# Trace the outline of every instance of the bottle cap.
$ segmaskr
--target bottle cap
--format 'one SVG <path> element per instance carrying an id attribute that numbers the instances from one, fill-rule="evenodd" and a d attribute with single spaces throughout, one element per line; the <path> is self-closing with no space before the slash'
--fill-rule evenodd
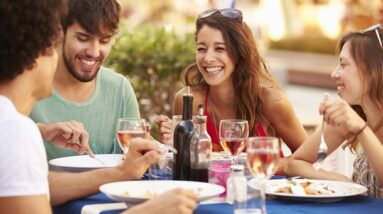
<path id="1" fill-rule="evenodd" d="M 203 109 L 203 104 L 199 104 L 198 107 L 198 114 L 199 116 L 203 116 L 203 112 L 204 114 Z"/>
<path id="2" fill-rule="evenodd" d="M 184 95 L 185 96 L 193 96 L 192 92 L 191 94 L 191 90 L 190 86 L 188 86 L 186 87 L 186 91 Z"/>
<path id="3" fill-rule="evenodd" d="M 206 123 L 207 120 L 207 116 L 204 115 L 204 111 L 203 106 L 202 104 L 199 104 L 197 110 L 198 114 L 195 116 L 194 117 L 194 122 L 197 123 L 195 124 Z"/>

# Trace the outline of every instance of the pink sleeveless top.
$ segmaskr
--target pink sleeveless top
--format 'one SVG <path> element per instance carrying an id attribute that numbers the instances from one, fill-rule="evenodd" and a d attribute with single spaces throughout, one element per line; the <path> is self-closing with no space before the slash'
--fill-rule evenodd
<path id="1" fill-rule="evenodd" d="M 205 108 L 204 113 L 207 117 L 206 127 L 207 131 L 210 136 L 212 140 L 212 148 L 213 152 L 218 152 L 223 151 L 223 149 L 220 144 L 219 137 L 218 129 L 216 127 L 208 113 L 208 96 L 209 90 L 207 90 L 207 93 L 205 99 Z M 267 136 L 267 134 L 260 123 L 258 121 L 257 125 L 256 123 L 255 136 Z"/>

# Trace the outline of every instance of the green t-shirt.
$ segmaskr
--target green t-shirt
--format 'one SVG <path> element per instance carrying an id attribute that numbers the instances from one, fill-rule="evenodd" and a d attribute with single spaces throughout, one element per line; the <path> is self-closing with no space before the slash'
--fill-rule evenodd
<path id="1" fill-rule="evenodd" d="M 81 103 L 76 103 L 66 99 L 56 92 L 49 97 L 41 101 L 37 102 L 29 116 L 36 122 L 46 123 L 53 122 L 61 122 L 73 120 L 83 123 L 85 129 L 89 134 L 89 145 L 95 154 L 99 154 L 122 153 L 115 136 L 116 125 L 118 118 L 138 118 L 140 117 L 137 99 L 130 83 L 124 76 L 102 66 L 96 78 L 96 87 L 93 95 L 88 101 Z M 62 148 L 60 148 L 48 142 L 44 142 L 47 154 L 48 160 L 61 157 L 79 155 L 75 152 Z"/>

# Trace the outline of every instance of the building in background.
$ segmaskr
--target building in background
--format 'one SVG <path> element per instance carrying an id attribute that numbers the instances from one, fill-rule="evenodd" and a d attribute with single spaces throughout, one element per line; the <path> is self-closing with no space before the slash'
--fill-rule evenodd
<path id="1" fill-rule="evenodd" d="M 363 29 L 383 19 L 379 14 L 383 14 L 382 5 L 382 0 L 164 0 L 160 1 L 154 0 L 144 0 L 140 1 L 132 0 L 119 0 L 123 7 L 123 15 L 128 18 L 129 24 L 134 26 L 149 22 L 155 26 L 164 26 L 170 30 L 174 30 L 180 33 L 190 32 L 194 32 L 194 23 L 197 15 L 205 10 L 212 8 L 218 8 L 235 7 L 243 11 L 244 15 L 244 20 L 252 29 L 262 50 L 270 48 L 275 49 L 285 49 L 290 50 L 327 53 L 332 53 L 337 39 L 343 33 L 350 30 Z M 317 47 L 310 46 L 310 40 L 320 41 L 314 43 L 327 44 Z"/>

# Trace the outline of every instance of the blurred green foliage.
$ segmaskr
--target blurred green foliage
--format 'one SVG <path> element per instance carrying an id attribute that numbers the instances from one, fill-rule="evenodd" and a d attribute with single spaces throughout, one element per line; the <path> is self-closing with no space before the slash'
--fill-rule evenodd
<path id="1" fill-rule="evenodd" d="M 172 107 L 175 94 L 182 86 L 180 79 L 181 73 L 187 66 L 195 61 L 195 52 L 194 35 L 190 33 L 185 35 L 180 35 L 173 31 L 169 31 L 164 28 L 159 28 L 152 25 L 141 25 L 133 28 L 128 26 L 127 23 L 122 23 L 119 34 L 115 37 L 115 42 L 105 65 L 126 76 L 131 82 L 137 96 L 140 106 L 141 118 L 151 119 L 152 114 L 159 114 L 172 115 Z"/>

